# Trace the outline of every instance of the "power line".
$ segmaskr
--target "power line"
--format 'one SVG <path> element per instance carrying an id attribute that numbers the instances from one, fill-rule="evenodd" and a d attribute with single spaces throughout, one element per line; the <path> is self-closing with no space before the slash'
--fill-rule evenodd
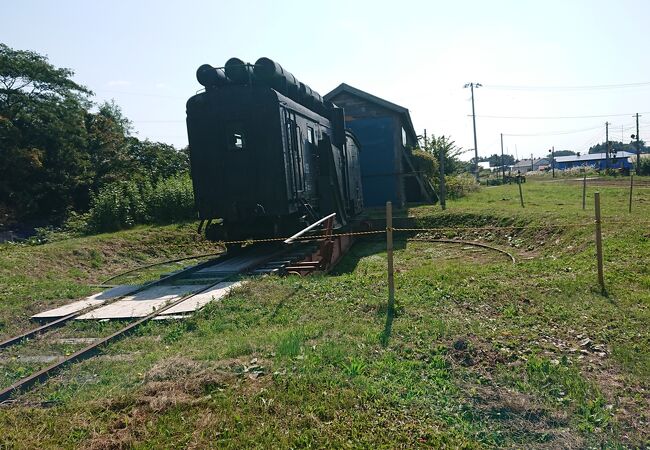
<path id="1" fill-rule="evenodd" d="M 602 137 L 602 134 L 599 130 L 599 132 L 592 134 L 589 139 L 588 139 L 581 145 L 576 148 L 580 149 L 585 148 L 587 149 L 592 147 L 592 146 L 600 141 Z M 599 129 L 600 131 L 600 126 Z"/>
<path id="2" fill-rule="evenodd" d="M 602 118 L 624 116 L 632 115 L 635 113 L 618 113 L 614 114 L 594 115 L 561 116 L 507 116 L 485 115 L 476 115 L 480 118 L 499 119 L 519 119 L 536 120 L 559 119 L 572 119 L 595 118 Z M 650 114 L 650 112 L 641 112 L 638 114 Z"/>
<path id="3" fill-rule="evenodd" d="M 504 136 L 524 137 L 529 136 L 552 136 L 570 134 L 577 133 L 594 130 L 602 128 L 600 124 L 599 126 L 581 129 L 555 132 L 543 133 L 530 133 L 514 134 L 510 134 L 504 133 Z"/>
<path id="4" fill-rule="evenodd" d="M 138 123 L 185 123 L 185 120 L 140 120 L 134 119 L 133 122 Z"/>
<path id="5" fill-rule="evenodd" d="M 148 93 L 136 92 L 118 91 L 112 90 L 96 89 L 95 91 L 97 92 L 113 94 L 129 95 L 142 96 L 150 97 L 165 98 L 183 100 L 183 97 L 172 96 L 160 94 L 152 94 Z"/>
<path id="6" fill-rule="evenodd" d="M 612 89 L 629 88 L 650 86 L 650 81 L 646 82 L 630 83 L 618 84 L 596 85 L 570 86 L 526 86 L 504 85 L 484 85 L 485 88 L 499 90 L 530 90 L 537 91 L 560 90 L 564 91 L 571 90 L 601 90 Z"/>

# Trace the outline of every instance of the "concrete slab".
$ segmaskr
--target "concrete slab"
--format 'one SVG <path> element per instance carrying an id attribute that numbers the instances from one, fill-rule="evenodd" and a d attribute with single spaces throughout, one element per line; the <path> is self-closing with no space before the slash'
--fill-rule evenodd
<path id="1" fill-rule="evenodd" d="M 54 339 L 54 343 L 58 344 L 71 345 L 89 345 L 94 343 L 100 340 L 100 338 L 86 337 L 82 337 L 80 338 L 66 338 Z"/>
<path id="2" fill-rule="evenodd" d="M 0 363 L 4 364 L 12 362 L 37 363 L 49 363 L 58 361 L 63 359 L 65 356 L 57 355 L 33 355 L 29 356 L 9 357 L 0 357 Z"/>
<path id="3" fill-rule="evenodd" d="M 164 312 L 160 316 L 173 315 L 180 315 L 190 313 L 201 308 L 210 302 L 219 300 L 225 296 L 234 288 L 239 286 L 243 283 L 239 281 L 235 282 L 223 282 L 208 290 L 199 294 L 193 296 Z"/>
<path id="4" fill-rule="evenodd" d="M 77 318 L 77 320 L 126 319 L 130 318 L 145 317 L 157 309 L 189 293 L 200 289 L 206 287 L 206 285 L 165 285 L 163 286 L 155 286 L 127 297 L 123 299 L 96 309 Z"/>
<path id="5" fill-rule="evenodd" d="M 50 310 L 31 316 L 32 319 L 57 319 L 82 310 L 88 307 L 100 305 L 109 300 L 111 300 L 133 291 L 139 286 L 131 285 L 121 285 L 90 296 L 82 300 L 76 301 L 66 305 Z"/>

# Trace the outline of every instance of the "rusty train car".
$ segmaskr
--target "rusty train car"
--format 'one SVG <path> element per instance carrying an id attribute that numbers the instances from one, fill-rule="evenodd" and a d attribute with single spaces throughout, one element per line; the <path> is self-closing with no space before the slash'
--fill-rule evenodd
<path id="1" fill-rule="evenodd" d="M 337 227 L 344 227 L 363 209 L 363 202 L 359 159 L 360 145 L 352 133 L 346 130 L 343 109 L 323 100 L 320 95 L 269 58 L 260 58 L 252 65 L 235 58 L 230 58 L 222 68 L 204 64 L 197 71 L 197 81 L 206 88 L 187 101 L 187 126 L 193 187 L 198 214 L 208 239 L 218 241 L 231 241 L 286 236 L 335 211 Z"/>

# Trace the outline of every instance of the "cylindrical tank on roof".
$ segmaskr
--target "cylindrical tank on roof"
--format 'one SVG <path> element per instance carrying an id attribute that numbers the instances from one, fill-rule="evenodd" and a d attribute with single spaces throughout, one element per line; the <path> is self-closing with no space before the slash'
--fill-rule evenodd
<path id="1" fill-rule="evenodd" d="M 323 104 L 321 96 L 315 91 L 314 91 L 308 86 L 303 83 L 300 83 L 299 93 L 300 95 L 300 103 L 309 108 L 314 110 L 320 114 L 322 114 L 322 110 Z"/>
<path id="2" fill-rule="evenodd" d="M 244 84 L 249 83 L 252 78 L 253 72 L 251 66 L 245 63 L 241 60 L 237 58 L 233 57 L 228 60 L 225 64 L 225 73 L 227 77 L 235 83 L 240 84 Z"/>
<path id="3" fill-rule="evenodd" d="M 312 89 L 308 86 L 301 82 L 299 84 L 299 91 L 301 98 L 302 98 L 307 101 L 312 101 L 307 99 L 313 98 L 312 93 L 313 95 L 313 93 Z"/>
<path id="4" fill-rule="evenodd" d="M 223 69 L 215 68 L 208 64 L 203 64 L 197 69 L 196 76 L 200 84 L 206 87 L 221 86 L 228 84 L 229 81 Z"/>
<path id="5" fill-rule="evenodd" d="M 197 72 L 197 77 L 202 84 L 219 85 L 231 82 L 238 84 L 258 83 L 269 86 L 284 95 L 319 114 L 326 116 L 329 109 L 323 102 L 322 96 L 308 86 L 298 81 L 295 76 L 286 70 L 279 64 L 269 58 L 261 57 L 256 62 L 254 67 L 237 58 L 230 58 L 225 65 L 225 71 L 220 71 L 208 65 L 201 66 Z"/>
<path id="6" fill-rule="evenodd" d="M 282 93 L 297 101 L 297 97 L 299 89 L 299 82 L 294 76 L 294 75 L 284 69 L 281 65 L 266 57 L 262 57 L 257 60 L 255 64 L 254 72 L 256 79 L 263 83 L 268 85 Z"/>

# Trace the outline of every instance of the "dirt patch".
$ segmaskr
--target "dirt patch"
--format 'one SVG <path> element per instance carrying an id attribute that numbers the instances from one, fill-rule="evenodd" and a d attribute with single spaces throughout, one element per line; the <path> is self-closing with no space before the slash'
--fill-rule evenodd
<path id="1" fill-rule="evenodd" d="M 463 391 L 470 393 L 469 398 L 472 409 L 478 420 L 492 423 L 500 427 L 507 436 L 518 446 L 557 449 L 584 448 L 584 439 L 569 425 L 569 416 L 565 411 L 549 409 L 539 398 L 496 384 L 497 368 L 504 365 L 515 366 L 522 364 L 523 360 L 517 355 L 500 352 L 494 349 L 490 343 L 476 336 L 458 337 L 447 344 L 448 358 L 452 365 L 473 372 L 482 380 L 481 384 L 471 383 L 463 387 Z"/>
<path id="2" fill-rule="evenodd" d="M 541 406 L 534 397 L 515 391 L 491 385 L 470 386 L 472 406 L 480 419 L 499 423 L 515 441 L 523 446 L 533 445 L 537 448 L 560 449 L 571 449 L 584 448 L 583 438 L 570 429 L 567 415 L 561 411 L 553 411 Z"/>
<path id="3" fill-rule="evenodd" d="M 495 371 L 499 365 L 519 366 L 525 362 L 524 354 L 496 351 L 492 344 L 476 336 L 471 335 L 457 338 L 447 344 L 449 360 L 452 364 L 478 373 L 486 385 L 468 387 L 466 391 L 477 392 L 472 397 L 473 404 L 485 419 L 497 420 L 511 435 L 535 441 L 540 448 L 583 448 L 583 438 L 570 428 L 566 416 L 559 410 L 550 410 L 532 396 L 494 385 Z M 579 333 L 575 335 L 562 337 L 543 335 L 534 343 L 543 347 L 542 354 L 556 365 L 562 357 L 566 357 L 578 367 L 582 376 L 595 385 L 606 401 L 621 440 L 632 446 L 638 446 L 650 432 L 650 389 L 646 383 L 636 382 L 625 376 L 609 356 L 609 351 L 604 344 L 597 343 Z"/>
<path id="4" fill-rule="evenodd" d="M 494 350 L 491 345 L 475 336 L 458 337 L 448 344 L 448 355 L 452 364 L 470 368 L 489 378 L 499 364 L 518 364 L 517 358 Z"/>
<path id="5" fill-rule="evenodd" d="M 598 367 L 594 366 L 587 366 L 589 378 L 595 382 L 599 389 L 612 407 L 612 413 L 616 422 L 618 422 L 620 430 L 620 440 L 632 446 L 637 446 L 648 439 L 650 435 L 650 385 L 632 380 L 624 375 L 610 360 Z M 640 448 L 645 448 L 642 444 Z"/>
<path id="6" fill-rule="evenodd" d="M 211 392 L 229 389 L 235 389 L 245 395 L 255 393 L 273 381 L 268 375 L 269 362 L 257 358 L 249 359 L 242 358 L 225 360 L 212 363 L 199 362 L 186 358 L 176 357 L 162 361 L 145 374 L 142 388 L 131 398 L 117 398 L 101 403 L 98 407 L 116 412 L 119 416 L 111 425 L 106 433 L 98 433 L 87 442 L 86 449 L 117 449 L 132 448 L 135 443 L 146 439 L 146 424 L 152 421 L 158 415 L 172 408 L 186 408 L 207 406 L 211 398 Z"/>

